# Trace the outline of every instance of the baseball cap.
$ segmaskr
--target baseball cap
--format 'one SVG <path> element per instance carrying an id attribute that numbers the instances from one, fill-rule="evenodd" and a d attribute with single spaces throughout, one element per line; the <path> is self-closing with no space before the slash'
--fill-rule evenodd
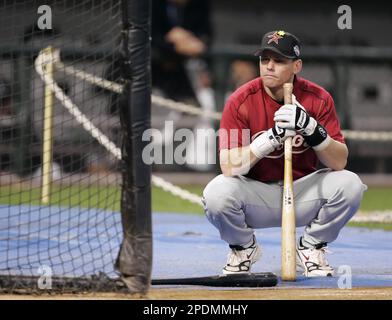
<path id="1" fill-rule="evenodd" d="M 261 42 L 261 46 L 255 53 L 256 56 L 261 56 L 264 50 L 270 50 L 278 54 L 291 59 L 295 59 L 300 57 L 300 42 L 298 38 L 294 35 L 290 33 L 281 30 L 279 31 L 273 31 L 266 33 L 263 37 Z"/>

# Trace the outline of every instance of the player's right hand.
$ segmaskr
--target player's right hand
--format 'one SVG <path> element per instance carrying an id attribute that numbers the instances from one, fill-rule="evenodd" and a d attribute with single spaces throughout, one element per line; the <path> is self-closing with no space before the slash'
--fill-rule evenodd
<path id="1" fill-rule="evenodd" d="M 307 113 L 306 109 L 297 101 L 295 96 L 292 94 L 292 104 L 287 104 L 283 105 L 280 109 L 275 112 L 274 117 L 274 121 L 277 123 L 279 127 L 287 129 L 295 130 L 305 136 L 309 136 L 313 134 L 315 129 L 317 125 L 317 121 Z"/>
<path id="2" fill-rule="evenodd" d="M 282 145 L 287 138 L 295 136 L 296 132 L 293 130 L 281 128 L 280 128 L 276 123 L 274 127 L 269 129 L 268 132 L 268 139 L 269 137 L 271 143 L 275 149 Z"/>

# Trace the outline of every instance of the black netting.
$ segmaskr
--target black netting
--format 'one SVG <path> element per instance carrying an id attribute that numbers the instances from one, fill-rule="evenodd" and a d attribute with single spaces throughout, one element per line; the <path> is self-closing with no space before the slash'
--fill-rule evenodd
<path id="1" fill-rule="evenodd" d="M 95 283 L 106 283 L 111 288 L 117 287 L 109 279 L 114 279 L 117 275 L 113 267 L 122 238 L 120 207 L 121 180 L 120 163 L 117 157 L 94 138 L 69 112 L 64 106 L 64 101 L 53 98 L 52 136 L 53 140 L 53 162 L 51 175 L 52 185 L 48 204 L 42 200 L 44 123 L 45 106 L 50 107 L 45 96 L 45 83 L 38 73 L 34 64 L 40 52 L 49 46 L 59 50 L 61 62 L 80 71 L 121 84 L 118 52 L 121 30 L 121 2 L 116 0 L 45 1 L 31 0 L 17 1 L 1 1 L 0 14 L 0 243 L 0 262 L 1 288 L 5 288 L 28 282 L 21 280 L 34 279 L 49 271 L 54 279 L 72 279 L 55 282 L 60 286 L 79 279 L 84 283 L 88 280 L 107 279 L 103 281 L 91 281 L 90 288 Z M 92 124 L 115 145 L 120 146 L 120 124 L 118 112 L 119 94 L 72 74 L 65 72 L 64 68 L 54 64 L 54 82 Z M 42 29 L 50 26 L 49 21 L 40 19 L 47 10 L 37 14 L 38 8 L 43 5 L 52 9 L 51 29 Z"/>
<path id="2" fill-rule="evenodd" d="M 86 277 L 52 277 L 50 283 L 46 281 L 41 282 L 39 277 L 17 276 L 0 276 L 0 293 L 25 294 L 57 294 L 91 292 L 109 292 L 130 293 L 124 282 L 119 278 L 111 278 L 103 273 L 98 273 L 98 274 Z"/>

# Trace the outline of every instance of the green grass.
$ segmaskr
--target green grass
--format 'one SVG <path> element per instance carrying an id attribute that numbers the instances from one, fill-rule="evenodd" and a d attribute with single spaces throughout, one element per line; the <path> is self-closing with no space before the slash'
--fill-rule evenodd
<path id="1" fill-rule="evenodd" d="M 111 186 L 107 187 L 80 187 L 76 186 L 68 187 L 62 187 L 54 186 L 51 193 L 50 204 L 52 205 L 71 206 L 92 207 L 116 211 L 120 211 L 120 188 Z M 152 192 L 152 211 L 158 212 L 204 213 L 202 208 L 185 200 L 175 197 L 159 188 L 153 187 Z M 0 204 L 9 204 L 14 205 L 25 204 L 40 205 L 40 188 L 27 189 L 23 189 L 19 187 L 11 186 L 0 187 Z M 186 189 L 195 193 L 201 194 L 202 187 L 185 186 Z"/>
<path id="2" fill-rule="evenodd" d="M 379 211 L 392 210 L 392 188 L 388 187 L 369 187 L 369 189 L 364 193 L 364 197 L 361 203 L 360 210 L 364 212 Z M 388 231 L 392 231 L 392 223 L 366 222 L 351 222 L 347 225 L 355 227 L 363 227 L 371 229 L 380 229 Z"/>
<path id="3" fill-rule="evenodd" d="M 372 229 L 379 229 L 387 231 L 392 231 L 392 223 L 373 222 L 351 222 L 347 225 L 349 226 L 356 227 L 362 227 Z"/>
<path id="4" fill-rule="evenodd" d="M 120 187 L 73 187 L 54 187 L 53 189 L 50 203 L 54 205 L 71 206 L 92 207 L 116 211 L 120 210 Z M 202 208 L 185 200 L 175 197 L 159 188 L 153 187 L 152 192 L 152 210 L 155 212 L 167 212 L 190 213 L 203 214 Z M 362 211 L 373 211 L 392 210 L 392 188 L 380 187 L 371 187 L 365 193 L 360 209 Z M 12 187 L 0 187 L 0 204 L 11 204 L 16 205 L 26 203 L 40 205 L 40 189 L 22 189 L 14 186 Z M 382 223 L 350 223 L 351 226 L 356 226 L 388 230 L 392 230 L 392 224 Z M 203 186 L 182 186 L 187 190 L 200 195 L 202 194 Z"/>
<path id="5" fill-rule="evenodd" d="M 392 187 L 369 187 L 369 189 L 364 193 L 364 197 L 360 209 L 362 211 L 375 211 L 392 210 Z"/>
<path id="6" fill-rule="evenodd" d="M 154 187 L 152 190 L 152 210 L 155 212 L 170 212 L 189 213 L 193 213 L 202 214 L 203 212 L 202 207 L 192 203 L 188 201 L 172 195 L 166 192 L 159 188 Z M 202 194 L 203 187 L 193 186 L 181 186 L 191 192 L 200 195 Z"/>
<path id="7" fill-rule="evenodd" d="M 65 187 L 54 186 L 51 193 L 50 204 L 52 205 L 71 206 L 92 207 L 119 211 L 120 205 L 120 195 L 118 187 L 83 187 L 79 186 Z M 11 204 L 13 205 L 24 204 L 40 205 L 40 188 L 24 189 L 13 186 L 0 187 L 0 204 Z"/>
<path id="8" fill-rule="evenodd" d="M 371 187 L 364 193 L 364 197 L 360 207 L 360 210 L 365 212 L 376 211 L 392 210 L 392 187 Z M 202 213 L 202 210 L 198 206 L 190 204 L 188 201 L 180 200 L 176 197 L 174 197 L 159 189 L 154 188 L 153 193 L 153 206 L 156 211 L 161 211 L 182 212 L 187 213 L 191 212 L 198 213 Z M 202 194 L 203 186 L 185 186 L 186 189 L 200 195 Z"/>

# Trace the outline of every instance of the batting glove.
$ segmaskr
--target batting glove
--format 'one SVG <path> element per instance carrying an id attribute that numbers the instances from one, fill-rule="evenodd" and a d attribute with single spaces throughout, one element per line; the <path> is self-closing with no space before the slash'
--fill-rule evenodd
<path id="1" fill-rule="evenodd" d="M 279 110 L 275 112 L 274 119 L 278 127 L 285 129 L 295 130 L 302 134 L 307 144 L 312 147 L 316 150 L 323 150 L 328 146 L 331 139 L 328 134 L 325 128 L 321 125 L 312 117 L 307 113 L 305 109 L 296 99 L 293 94 L 293 104 L 286 104 L 282 106 Z"/>
<path id="2" fill-rule="evenodd" d="M 280 128 L 295 130 L 304 135 L 312 135 L 317 125 L 316 120 L 312 117 L 310 117 L 304 108 L 293 96 L 293 104 L 286 104 L 282 106 L 279 110 L 275 112 L 274 116 L 274 120 Z"/>
<path id="3" fill-rule="evenodd" d="M 276 123 L 274 127 L 269 129 L 268 132 L 268 137 L 272 145 L 275 149 L 282 145 L 287 138 L 295 136 L 296 132 L 293 130 L 282 128 L 281 128 Z"/>
<path id="4" fill-rule="evenodd" d="M 275 125 L 275 126 L 267 131 L 256 137 L 250 145 L 250 149 L 257 158 L 261 159 L 269 154 L 279 147 L 289 136 L 294 136 L 296 132 L 292 130 L 282 129 Z"/>

